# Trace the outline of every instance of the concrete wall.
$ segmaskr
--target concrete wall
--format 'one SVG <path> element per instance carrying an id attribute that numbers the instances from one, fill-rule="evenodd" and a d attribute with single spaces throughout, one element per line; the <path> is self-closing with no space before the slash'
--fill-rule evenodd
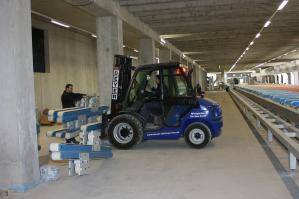
<path id="1" fill-rule="evenodd" d="M 64 28 L 34 19 L 32 19 L 32 25 L 37 28 L 43 29 L 47 31 L 49 55 L 49 73 L 34 73 L 35 85 L 36 105 L 40 110 L 46 108 L 56 108 L 61 107 L 60 97 L 64 89 L 65 83 L 70 83 L 74 84 L 74 92 L 79 92 L 89 94 L 98 94 L 99 89 L 97 76 L 98 74 L 97 70 L 96 49 L 96 39 L 87 35 L 83 35 Z"/>

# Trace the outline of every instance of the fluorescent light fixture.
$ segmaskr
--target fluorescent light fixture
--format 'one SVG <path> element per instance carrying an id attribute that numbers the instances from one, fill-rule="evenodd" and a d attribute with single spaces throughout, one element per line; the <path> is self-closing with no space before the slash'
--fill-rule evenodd
<path id="1" fill-rule="evenodd" d="M 249 49 L 249 47 L 247 47 L 246 50 L 247 52 Z"/>
<path id="2" fill-rule="evenodd" d="M 98 37 L 94 34 L 90 35 L 95 38 L 96 38 Z"/>
<path id="3" fill-rule="evenodd" d="M 183 55 L 182 55 L 184 59 L 186 56 L 184 53 Z"/>
<path id="4" fill-rule="evenodd" d="M 160 38 L 160 41 L 164 44 L 166 44 L 166 41 L 162 38 Z"/>
<path id="5" fill-rule="evenodd" d="M 127 47 L 125 46 L 127 45 L 123 45 L 123 48 Z"/>
<path id="6" fill-rule="evenodd" d="M 51 19 L 51 23 L 58 25 L 63 27 L 70 28 L 70 26 L 61 22 Z"/>
<path id="7" fill-rule="evenodd" d="M 137 49 L 133 49 L 134 52 L 138 53 L 139 51 Z"/>
<path id="8" fill-rule="evenodd" d="M 254 42 L 253 40 L 250 44 L 251 47 L 254 43 Z"/>
<path id="9" fill-rule="evenodd" d="M 258 38 L 262 35 L 260 33 L 257 33 L 256 38 Z"/>
<path id="10" fill-rule="evenodd" d="M 132 59 L 138 60 L 138 57 L 132 56 L 129 57 Z"/>
<path id="11" fill-rule="evenodd" d="M 281 10 L 287 5 L 288 1 L 289 0 L 284 0 L 280 5 L 277 10 L 281 11 L 279 10 Z"/>
<path id="12" fill-rule="evenodd" d="M 269 19 L 265 24 L 264 26 L 265 28 L 269 26 L 271 23 L 271 21 Z"/>
<path id="13" fill-rule="evenodd" d="M 230 69 L 229 71 L 230 73 L 232 69 L 233 70 L 234 67 L 235 69 L 236 65 L 235 63 Z"/>
<path id="14" fill-rule="evenodd" d="M 262 66 L 266 63 L 262 63 L 258 65 L 255 67 L 257 68 Z"/>

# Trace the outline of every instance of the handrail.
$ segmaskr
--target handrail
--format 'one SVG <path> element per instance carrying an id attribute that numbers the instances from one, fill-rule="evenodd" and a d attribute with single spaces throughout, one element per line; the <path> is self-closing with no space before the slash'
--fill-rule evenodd
<path id="1" fill-rule="evenodd" d="M 299 159 L 299 143 L 298 143 L 294 140 L 288 136 L 286 134 L 279 125 L 278 125 L 274 123 L 278 120 L 276 116 L 269 111 L 263 108 L 259 105 L 248 98 L 239 94 L 235 91 L 231 90 L 230 93 L 233 99 L 237 101 L 238 102 L 237 104 L 241 109 L 245 111 L 247 117 L 249 117 L 248 113 L 252 113 L 255 117 L 257 120 L 257 124 L 263 124 L 263 126 L 267 128 L 268 132 L 268 140 L 270 144 L 273 136 L 288 150 L 289 154 L 290 168 L 291 170 L 295 170 L 297 166 L 297 159 Z M 297 129 L 296 135 L 298 135 L 299 133 Z M 272 116 L 271 120 L 267 117 Z M 297 128 L 292 128 L 292 130 L 296 129 Z"/>

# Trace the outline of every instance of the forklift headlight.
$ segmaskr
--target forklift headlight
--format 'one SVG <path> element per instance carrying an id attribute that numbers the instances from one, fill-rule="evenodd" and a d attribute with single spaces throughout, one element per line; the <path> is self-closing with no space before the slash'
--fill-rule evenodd
<path id="1" fill-rule="evenodd" d="M 216 118 L 221 117 L 222 113 L 221 109 L 219 108 L 221 107 L 214 107 L 213 112 L 214 118 Z"/>

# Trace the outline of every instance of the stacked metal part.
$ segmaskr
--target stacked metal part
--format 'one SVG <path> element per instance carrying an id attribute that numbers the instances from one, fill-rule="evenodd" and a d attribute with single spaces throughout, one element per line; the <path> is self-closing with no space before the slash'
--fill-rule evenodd
<path id="1" fill-rule="evenodd" d="M 82 108 L 78 107 L 70 108 L 66 109 L 50 110 L 48 116 L 49 121 L 62 124 L 63 127 L 59 129 L 50 131 L 47 132 L 47 136 L 52 137 L 64 138 L 69 139 L 74 138 L 78 136 L 80 137 L 80 144 L 76 144 L 52 143 L 50 145 L 51 159 L 55 161 L 65 160 L 69 160 L 69 175 L 82 175 L 87 174 L 89 166 L 89 159 L 108 158 L 113 156 L 109 145 L 104 143 L 100 138 L 102 130 L 102 126 L 100 120 L 100 116 L 108 111 L 108 106 L 94 106 L 93 102 L 97 102 L 94 98 L 90 98 L 86 104 L 87 107 Z"/>

